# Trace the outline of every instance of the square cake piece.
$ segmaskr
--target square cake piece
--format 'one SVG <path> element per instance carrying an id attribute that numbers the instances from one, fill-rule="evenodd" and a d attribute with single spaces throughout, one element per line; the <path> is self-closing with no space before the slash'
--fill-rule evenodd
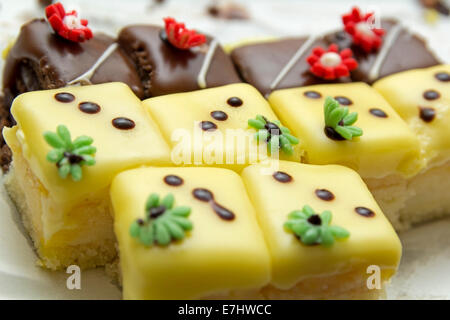
<path id="1" fill-rule="evenodd" d="M 267 102 L 256 89 L 247 84 L 232 84 L 226 86 L 170 95 L 148 99 L 143 102 L 144 105 L 158 123 L 165 137 L 172 145 L 172 162 L 177 165 L 209 165 L 229 168 L 238 171 L 250 163 L 267 160 L 268 156 L 276 156 L 277 151 L 280 158 L 301 162 L 301 142 L 290 134 L 288 129 L 280 123 Z M 255 138 L 256 131 L 260 132 L 266 130 L 274 133 L 259 140 Z M 268 151 L 268 143 L 272 138 L 278 141 L 280 149 L 275 148 L 273 143 Z M 252 127 L 253 123 L 261 124 L 261 131 Z M 284 148 L 283 142 L 289 139 L 288 148 Z"/>
<path id="2" fill-rule="evenodd" d="M 355 170 L 364 178 L 381 178 L 391 175 L 411 176 L 417 173 L 423 166 L 418 139 L 405 123 L 380 94 L 365 83 L 317 85 L 299 88 L 279 90 L 270 95 L 269 102 L 279 118 L 292 130 L 294 135 L 301 138 L 303 145 L 305 162 L 312 164 L 338 164 L 347 166 Z M 358 133 L 355 137 L 351 135 L 345 138 L 334 130 L 340 130 L 345 127 Z M 327 97 L 336 103 L 336 109 L 327 113 L 325 109 Z M 348 116 L 344 118 L 346 111 Z"/>
<path id="3" fill-rule="evenodd" d="M 54 270 L 74 263 L 82 267 L 92 267 L 106 263 L 115 256 L 114 239 L 109 204 L 109 188 L 112 178 L 121 171 L 143 165 L 167 165 L 169 161 L 169 149 L 156 125 L 142 106 L 141 102 L 124 83 L 110 83 L 98 85 L 32 92 L 21 95 L 13 102 L 12 113 L 17 122 L 16 126 L 4 129 L 4 136 L 13 153 L 13 167 L 7 177 L 6 185 L 10 194 L 21 212 L 43 265 Z"/>
<path id="4" fill-rule="evenodd" d="M 63 87 L 87 72 L 92 68 L 103 54 L 113 46 L 118 46 L 114 39 L 104 34 L 95 34 L 93 38 L 83 43 L 71 42 L 54 33 L 46 20 L 42 19 L 35 19 L 23 25 L 17 39 L 7 55 L 3 76 L 3 90 L 6 98 L 5 107 L 9 109 L 13 99 L 18 95 L 25 92 Z M 126 83 L 138 97 L 144 98 L 144 91 L 139 76 L 132 63 L 120 48 L 116 47 L 97 68 L 90 79 L 91 84 L 107 83 L 116 81 Z"/>
<path id="5" fill-rule="evenodd" d="M 410 127 L 418 136 L 422 146 L 422 152 L 426 160 L 433 164 L 441 164 L 449 160 L 450 156 L 450 141 L 448 138 L 450 134 L 450 129 L 449 125 L 450 117 L 450 65 L 441 65 L 430 68 L 413 70 L 395 74 L 379 81 L 374 84 L 374 89 L 378 91 L 391 105 L 402 118 L 408 123 Z"/>
<path id="6" fill-rule="evenodd" d="M 408 124 L 418 137 L 420 142 L 422 154 L 428 165 L 415 177 L 405 182 L 401 181 L 391 185 L 396 187 L 403 186 L 400 190 L 409 197 L 400 205 L 400 220 L 406 228 L 415 223 L 419 223 L 450 215 L 450 198 L 447 193 L 450 188 L 450 142 L 448 138 L 450 134 L 449 122 L 450 118 L 450 65 L 441 65 L 436 67 L 407 71 L 392 75 L 375 83 L 374 88 L 381 93 L 384 97 Z M 392 194 L 398 194 L 379 187 L 376 183 L 372 189 L 377 198 L 386 198 L 386 201 L 380 201 L 381 206 L 389 207 L 392 203 Z"/>
<path id="7" fill-rule="evenodd" d="M 231 170 L 216 168 L 142 168 L 121 173 L 114 179 L 111 190 L 111 197 L 114 213 L 114 226 L 119 249 L 124 299 L 188 299 L 211 298 L 261 298 L 260 289 L 270 281 L 270 258 L 264 238 L 257 222 L 253 207 L 246 193 L 245 187 L 240 177 Z"/>
<path id="8" fill-rule="evenodd" d="M 426 42 L 393 19 L 381 19 L 381 26 L 385 31 L 381 48 L 367 53 L 353 43 L 351 36 L 342 30 L 322 35 L 306 37 L 290 38 L 255 43 L 239 46 L 232 51 L 231 56 L 242 78 L 247 82 L 255 86 L 263 95 L 268 96 L 273 90 L 313 85 L 322 83 L 360 81 L 371 83 L 378 79 L 388 75 L 406 70 L 433 66 L 440 62 L 427 47 Z M 307 59 L 315 47 L 327 48 L 330 44 L 337 44 L 340 50 L 351 48 L 359 67 L 352 71 L 349 77 L 341 77 L 334 80 L 325 80 L 312 74 Z M 405 51 L 411 54 L 404 55 Z"/>
<path id="9" fill-rule="evenodd" d="M 272 269 L 271 284 L 261 291 L 265 297 L 271 299 L 357 299 L 378 298 L 383 296 L 385 284 L 397 270 L 401 256 L 401 243 L 395 232 L 358 174 L 352 170 L 345 167 L 333 165 L 319 166 L 280 161 L 279 170 L 270 175 L 261 175 L 261 165 L 252 165 L 243 170 L 242 176 L 254 206 L 270 252 Z"/>
<path id="10" fill-rule="evenodd" d="M 132 25 L 122 29 L 118 37 L 120 45 L 134 62 L 144 87 L 146 97 L 153 97 L 167 94 L 192 91 L 204 88 L 215 87 L 241 81 L 230 58 L 224 51 L 219 43 L 211 37 L 206 37 L 206 43 L 200 46 L 186 49 L 180 49 L 172 45 L 167 38 L 163 27 L 148 25 Z"/>

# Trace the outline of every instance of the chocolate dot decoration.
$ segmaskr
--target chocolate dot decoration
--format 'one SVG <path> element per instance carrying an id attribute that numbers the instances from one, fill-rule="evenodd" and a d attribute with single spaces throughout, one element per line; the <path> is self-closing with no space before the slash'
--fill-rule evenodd
<path id="1" fill-rule="evenodd" d="M 213 118 L 218 121 L 224 121 L 228 119 L 228 115 L 225 112 L 221 111 L 212 111 L 210 114 L 212 118 Z"/>
<path id="2" fill-rule="evenodd" d="M 221 219 L 230 221 L 235 219 L 235 214 L 231 211 L 222 206 L 215 201 L 213 193 L 207 189 L 201 188 L 197 188 L 192 191 L 193 196 L 198 200 L 202 201 L 203 202 L 208 202 L 213 210 Z"/>
<path id="3" fill-rule="evenodd" d="M 212 201 L 214 198 L 213 194 L 208 190 L 207 189 L 199 188 L 195 188 L 192 193 L 195 198 L 201 201 L 206 202 Z"/>
<path id="4" fill-rule="evenodd" d="M 364 207 L 356 207 L 355 210 L 355 212 L 362 216 L 367 217 L 374 217 L 375 215 L 375 214 L 371 209 Z"/>
<path id="5" fill-rule="evenodd" d="M 423 121 L 428 123 L 434 120 L 435 116 L 436 116 L 436 112 L 433 108 L 429 107 L 421 107 L 419 108 L 420 112 L 420 117 Z"/>
<path id="6" fill-rule="evenodd" d="M 78 107 L 80 111 L 81 111 L 88 114 L 95 114 L 99 112 L 100 112 L 101 108 L 98 104 L 91 102 L 81 102 Z"/>
<path id="7" fill-rule="evenodd" d="M 54 98 L 58 101 L 64 103 L 69 103 L 74 101 L 75 100 L 75 96 L 73 94 L 65 92 L 61 92 L 63 93 L 59 93 L 55 94 Z"/>
<path id="8" fill-rule="evenodd" d="M 324 189 L 316 189 L 315 192 L 316 196 L 322 200 L 327 201 L 331 201 L 335 199 L 335 197 L 333 193 L 328 190 Z"/>
<path id="9" fill-rule="evenodd" d="M 369 111 L 371 114 L 377 117 L 382 118 L 387 118 L 388 116 L 383 110 L 376 108 L 371 108 Z"/>
<path id="10" fill-rule="evenodd" d="M 230 97 L 227 101 L 228 104 L 233 107 L 239 107 L 243 105 L 243 101 L 239 98 L 237 97 Z"/>
<path id="11" fill-rule="evenodd" d="M 179 186 L 183 184 L 184 182 L 182 178 L 176 175 L 168 175 L 164 177 L 164 181 L 167 185 L 174 186 Z"/>
<path id="12" fill-rule="evenodd" d="M 423 93 L 423 97 L 427 100 L 435 100 L 439 98 L 440 97 L 440 93 L 434 90 L 428 90 Z"/>
<path id="13" fill-rule="evenodd" d="M 320 93 L 316 91 L 306 91 L 304 92 L 304 96 L 305 96 L 312 99 L 318 99 L 322 97 Z"/>
<path id="14" fill-rule="evenodd" d="M 129 130 L 134 128 L 135 126 L 135 122 L 132 120 L 125 117 L 119 117 L 112 120 L 112 123 L 115 128 L 122 130 Z"/>
<path id="15" fill-rule="evenodd" d="M 449 82 L 450 80 L 450 73 L 446 72 L 439 72 L 435 74 L 435 78 L 440 81 L 445 82 Z"/>
<path id="16" fill-rule="evenodd" d="M 292 181 L 294 179 L 290 175 L 284 172 L 278 171 L 273 174 L 273 178 L 279 182 L 284 183 L 288 183 Z"/>
<path id="17" fill-rule="evenodd" d="M 204 131 L 213 131 L 217 129 L 217 125 L 215 123 L 208 121 L 201 121 L 199 125 L 200 125 L 200 128 Z"/>
<path id="18" fill-rule="evenodd" d="M 339 102 L 339 104 L 347 106 L 352 105 L 353 103 L 349 98 L 342 96 L 335 96 L 337 97 L 333 98 Z"/>

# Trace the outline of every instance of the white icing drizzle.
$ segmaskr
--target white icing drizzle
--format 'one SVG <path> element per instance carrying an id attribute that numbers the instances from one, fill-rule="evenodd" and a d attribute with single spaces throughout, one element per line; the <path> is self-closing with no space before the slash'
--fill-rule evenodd
<path id="1" fill-rule="evenodd" d="M 201 68 L 197 78 L 197 83 L 199 87 L 199 88 L 203 89 L 207 87 L 206 80 L 206 76 L 208 72 L 218 44 L 218 40 L 213 40 L 210 44 Z"/>
<path id="2" fill-rule="evenodd" d="M 90 80 L 99 67 L 103 64 L 118 47 L 118 43 L 114 43 L 110 45 L 98 59 L 90 69 L 89 69 L 84 73 L 75 79 L 67 83 L 67 85 L 73 85 L 77 84 L 86 85 L 90 85 L 92 84 Z"/>
<path id="3" fill-rule="evenodd" d="M 287 74 L 293 67 L 297 62 L 305 53 L 312 45 L 316 40 L 318 36 L 311 36 L 303 43 L 288 62 L 283 68 L 271 84 L 270 87 L 271 90 L 274 90 Z"/>
<path id="4" fill-rule="evenodd" d="M 391 29 L 387 35 L 381 48 L 369 72 L 368 77 L 370 81 L 372 81 L 378 78 L 381 66 L 385 59 L 388 53 L 394 44 L 398 37 L 403 27 L 398 23 Z"/>

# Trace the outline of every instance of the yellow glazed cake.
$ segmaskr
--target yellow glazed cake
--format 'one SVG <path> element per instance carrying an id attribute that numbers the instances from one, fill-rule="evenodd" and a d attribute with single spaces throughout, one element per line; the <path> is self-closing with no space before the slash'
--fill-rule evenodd
<path id="1" fill-rule="evenodd" d="M 256 130 L 249 125 L 249 120 L 254 120 L 258 117 L 265 119 L 266 125 L 275 125 L 274 130 L 277 131 L 279 126 L 283 132 L 287 130 L 285 134 L 289 134 L 289 129 L 283 127 L 265 99 L 256 89 L 247 84 L 233 84 L 222 87 L 169 95 L 148 99 L 142 103 L 158 123 L 164 136 L 172 144 L 172 162 L 177 165 L 210 165 L 229 168 L 238 171 L 250 164 L 262 161 L 267 161 L 271 154 L 264 140 L 260 145 L 254 137 Z M 301 162 L 301 141 L 290 135 L 292 151 L 287 153 L 283 149 L 277 150 L 279 158 Z"/>
<path id="2" fill-rule="evenodd" d="M 92 267 L 103 265 L 115 256 L 115 243 L 109 206 L 109 186 L 113 177 L 119 172 L 145 164 L 165 165 L 169 163 L 169 149 L 153 121 L 143 108 L 141 102 L 126 85 L 119 83 L 111 83 L 96 86 L 76 87 L 28 93 L 22 95 L 15 100 L 12 107 L 12 113 L 17 123 L 13 128 L 4 130 L 4 136 L 13 153 L 14 159 L 11 170 L 7 177 L 6 186 L 23 217 L 26 226 L 33 240 L 42 264 L 51 269 L 57 269 L 74 263 L 82 267 Z M 47 155 L 52 148 L 44 138 L 44 133 L 56 131 L 59 125 L 65 126 L 72 135 L 72 140 L 80 136 L 88 136 L 94 140 L 91 146 L 95 148 L 95 166 L 82 165 L 82 179 L 77 182 L 71 171 L 63 180 L 58 172 L 63 167 L 49 161 Z M 63 157 L 75 163 L 77 156 L 70 153 Z"/>
<path id="3" fill-rule="evenodd" d="M 447 184 L 449 169 L 448 164 L 438 168 L 430 164 L 429 157 L 422 147 L 430 140 L 409 124 L 401 110 L 397 113 L 396 103 L 386 95 L 386 100 L 380 93 L 364 83 L 320 85 L 275 91 L 270 95 L 269 102 L 279 117 L 303 142 L 305 162 L 315 164 L 340 164 L 355 169 L 364 180 L 387 216 L 397 230 L 405 230 L 415 223 L 426 221 L 450 212 L 446 188 L 439 187 Z M 327 97 L 333 97 L 339 104 L 341 109 L 347 109 L 347 113 L 357 113 L 357 119 L 351 127 L 358 127 L 363 135 L 345 139 L 327 124 L 324 114 L 324 107 Z M 412 96 L 407 94 L 410 81 L 397 80 L 386 84 L 385 88 L 397 92 L 395 88 L 403 84 L 406 91 L 399 93 L 399 97 Z M 436 129 L 433 134 L 440 136 L 445 129 Z M 348 127 L 341 122 L 335 128 Z M 415 99 L 417 105 L 423 103 L 419 98 Z M 440 102 L 445 105 L 445 97 Z M 388 81 L 389 77 L 379 82 Z M 377 82 L 376 88 L 381 88 Z"/>
<path id="4" fill-rule="evenodd" d="M 450 187 L 450 143 L 448 138 L 450 131 L 448 123 L 450 119 L 450 65 L 440 65 L 430 68 L 413 70 L 395 74 L 378 81 L 374 85 L 374 89 L 381 93 L 384 97 L 409 126 L 419 139 L 421 148 L 421 154 L 427 164 L 418 175 L 405 181 L 400 179 L 389 182 L 389 188 L 378 184 L 373 190 L 375 197 L 379 194 L 384 197 L 391 193 L 388 197 L 392 200 L 400 197 L 399 193 L 406 196 L 402 204 L 397 204 L 400 209 L 400 221 L 416 223 L 450 214 L 450 198 L 447 191 Z M 382 200 L 379 204 L 384 205 Z M 386 203 L 386 207 L 391 204 Z"/>
<path id="5" fill-rule="evenodd" d="M 375 298 L 383 296 L 385 284 L 396 271 L 401 255 L 401 245 L 397 236 L 361 179 L 353 170 L 339 166 L 317 166 L 281 161 L 278 170 L 269 174 L 261 174 L 266 168 L 262 165 L 253 165 L 243 170 L 242 179 L 233 171 L 215 168 L 147 168 L 131 170 L 120 174 L 114 179 L 111 190 L 115 229 L 119 249 L 124 299 L 256 298 L 276 299 Z M 378 269 L 379 288 L 375 288 L 368 284 L 373 267 Z M 308 212 L 306 208 L 314 208 L 318 214 Z M 299 230 L 303 226 L 307 232 Z"/>

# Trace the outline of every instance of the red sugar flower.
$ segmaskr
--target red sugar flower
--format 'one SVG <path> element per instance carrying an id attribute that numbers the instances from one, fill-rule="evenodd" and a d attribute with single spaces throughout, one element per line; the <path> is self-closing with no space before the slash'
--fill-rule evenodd
<path id="1" fill-rule="evenodd" d="M 374 12 L 368 13 L 363 15 L 358 7 L 353 7 L 351 12 L 343 15 L 342 20 L 345 27 L 345 31 L 352 36 L 354 44 L 361 47 L 365 52 L 370 52 L 379 49 L 382 43 L 382 37 L 385 33 L 384 29 L 379 28 L 375 28 L 373 24 L 374 20 Z"/>
<path id="2" fill-rule="evenodd" d="M 348 48 L 339 52 L 337 44 L 331 44 L 326 51 L 321 47 L 315 47 L 312 51 L 311 55 L 307 57 L 307 61 L 311 66 L 310 71 L 316 76 L 328 80 L 333 80 L 340 77 L 345 77 L 350 75 L 350 72 L 358 67 L 358 63 L 353 57 L 353 52 Z"/>
<path id="3" fill-rule="evenodd" d="M 195 30 L 191 30 L 186 28 L 184 23 L 178 23 L 174 18 L 168 17 L 164 18 L 165 26 L 165 30 L 167 37 L 168 41 L 176 48 L 185 50 L 193 47 L 203 45 L 206 41 L 206 37 L 202 34 L 198 34 Z"/>
<path id="4" fill-rule="evenodd" d="M 66 12 L 62 4 L 58 2 L 58 3 L 48 6 L 45 10 L 48 21 L 57 34 L 64 38 L 74 42 L 83 42 L 92 38 L 93 36 L 92 31 L 87 27 L 88 21 L 84 19 L 79 19 L 76 10 Z"/>

